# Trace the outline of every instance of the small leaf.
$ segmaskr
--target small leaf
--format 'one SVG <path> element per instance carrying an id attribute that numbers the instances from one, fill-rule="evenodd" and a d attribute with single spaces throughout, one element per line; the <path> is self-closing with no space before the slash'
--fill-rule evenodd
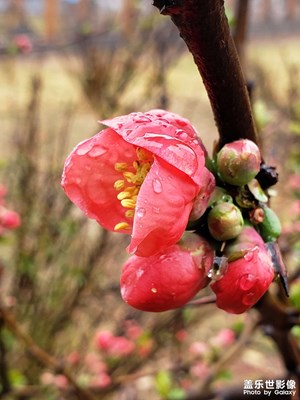
<path id="1" fill-rule="evenodd" d="M 169 392 L 168 399 L 169 400 L 184 400 L 186 398 L 186 394 L 184 390 L 180 388 L 174 388 Z"/>
<path id="2" fill-rule="evenodd" d="M 268 202 L 268 198 L 267 196 L 262 189 L 259 183 L 256 179 L 254 179 L 250 181 L 247 186 L 254 197 L 255 199 L 261 202 L 266 203 Z"/>
<path id="3" fill-rule="evenodd" d="M 170 373 L 166 371 L 159 371 L 155 378 L 155 383 L 156 389 L 161 396 L 167 399 L 172 388 L 172 381 Z"/>

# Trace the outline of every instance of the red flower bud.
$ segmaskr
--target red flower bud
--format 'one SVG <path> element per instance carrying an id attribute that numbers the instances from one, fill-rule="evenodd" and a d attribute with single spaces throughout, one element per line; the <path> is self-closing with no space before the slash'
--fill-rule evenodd
<path id="1" fill-rule="evenodd" d="M 121 294 L 125 302 L 135 308 L 145 311 L 157 312 L 164 311 L 181 307 L 191 299 L 202 288 L 207 285 L 208 281 L 207 274 L 213 263 L 213 251 L 205 240 L 190 232 L 183 241 L 182 245 L 173 245 L 161 252 L 153 256 L 145 258 L 146 257 L 133 256 L 128 259 L 123 268 L 121 279 Z"/>
<path id="2" fill-rule="evenodd" d="M 254 246 L 245 252 L 244 256 L 233 261 L 229 262 L 228 266 L 223 275 L 220 279 L 212 283 L 211 287 L 216 295 L 216 303 L 218 307 L 230 313 L 239 314 L 244 312 L 253 306 L 263 295 L 268 289 L 274 277 L 274 271 L 272 265 L 271 257 L 263 247 L 258 246 Z"/>
<path id="3" fill-rule="evenodd" d="M 220 151 L 217 156 L 217 169 L 223 181 L 232 185 L 241 186 L 246 184 L 252 180 L 256 176 L 260 169 L 261 155 L 258 146 L 253 142 L 247 139 L 241 139 L 225 145 Z"/>

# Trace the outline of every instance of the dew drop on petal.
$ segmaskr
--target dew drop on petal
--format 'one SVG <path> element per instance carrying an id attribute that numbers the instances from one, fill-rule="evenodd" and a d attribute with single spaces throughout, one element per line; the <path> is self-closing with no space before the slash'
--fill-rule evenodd
<path id="1" fill-rule="evenodd" d="M 99 157 L 106 153 L 107 151 L 107 149 L 101 146 L 94 146 L 88 153 L 89 156 L 93 158 Z"/>
<path id="2" fill-rule="evenodd" d="M 160 208 L 158 207 L 152 207 L 152 209 L 153 213 L 158 214 L 160 213 Z"/>
<path id="3" fill-rule="evenodd" d="M 180 129 L 178 129 L 177 131 L 176 129 L 175 136 L 178 138 L 184 141 L 188 139 L 189 138 L 188 134 L 184 131 Z"/>
<path id="4" fill-rule="evenodd" d="M 148 117 L 144 115 L 141 115 L 137 114 L 137 115 L 133 117 L 134 122 L 139 123 L 147 123 L 151 122 L 151 119 Z"/>
<path id="5" fill-rule="evenodd" d="M 140 208 L 137 208 L 136 212 L 136 216 L 139 218 L 145 217 L 143 216 L 147 213 L 146 212 L 145 208 L 139 207 Z"/>
<path id="6" fill-rule="evenodd" d="M 152 186 L 155 193 L 160 194 L 162 191 L 162 185 L 161 181 L 157 178 L 154 178 L 152 182 Z"/>
<path id="7" fill-rule="evenodd" d="M 136 276 L 138 279 L 144 274 L 144 270 L 141 268 L 139 268 L 136 272 Z"/>
<path id="8" fill-rule="evenodd" d="M 255 276 L 251 274 L 244 274 L 239 280 L 239 285 L 240 289 L 245 291 L 250 289 L 255 285 L 257 280 Z"/>
<path id="9" fill-rule="evenodd" d="M 157 289 L 153 287 L 152 290 L 151 288 L 152 293 L 157 293 Z"/>
<path id="10" fill-rule="evenodd" d="M 184 127 L 188 124 L 183 120 L 181 119 L 175 119 L 175 121 L 179 126 Z"/>
<path id="11" fill-rule="evenodd" d="M 243 304 L 248 306 L 254 304 L 255 300 L 254 301 L 255 292 L 251 292 L 244 294 L 242 297 L 242 302 Z"/>
<path id="12" fill-rule="evenodd" d="M 83 155 L 87 154 L 92 148 L 93 146 L 93 144 L 91 140 L 88 140 L 80 144 L 76 150 L 76 154 L 80 156 Z"/>

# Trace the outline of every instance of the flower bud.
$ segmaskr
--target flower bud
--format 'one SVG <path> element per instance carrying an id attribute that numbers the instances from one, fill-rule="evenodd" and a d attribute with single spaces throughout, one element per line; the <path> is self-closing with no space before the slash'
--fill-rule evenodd
<path id="1" fill-rule="evenodd" d="M 208 214 L 208 227 L 209 231 L 213 238 L 219 241 L 224 241 L 232 239 L 239 235 L 243 227 L 243 218 L 239 208 L 232 203 L 226 202 L 222 202 L 216 204 Z"/>
<path id="2" fill-rule="evenodd" d="M 281 230 L 281 225 L 280 221 L 278 217 L 274 211 L 268 207 L 263 207 L 264 213 L 264 217 L 262 223 L 258 224 L 258 227 L 261 235 L 266 242 L 269 242 L 274 241 L 280 236 Z"/>
<path id="3" fill-rule="evenodd" d="M 254 246 L 246 251 L 243 257 L 237 259 L 229 263 L 226 271 L 220 279 L 212 283 L 211 287 L 216 295 L 216 303 L 218 307 L 230 313 L 239 314 L 244 312 L 253 306 L 263 295 L 268 289 L 274 277 L 274 272 L 271 258 L 265 249 L 258 246 Z"/>
<path id="4" fill-rule="evenodd" d="M 231 243 L 225 247 L 225 254 L 228 258 L 230 262 L 241 257 L 254 247 L 256 246 L 260 248 L 265 251 L 265 244 L 262 238 L 256 230 L 251 226 L 245 225 L 241 232 L 235 240 Z"/>
<path id="5" fill-rule="evenodd" d="M 180 244 L 170 246 L 162 252 L 149 257 L 145 257 L 133 256 L 129 258 L 123 267 L 121 278 L 121 293 L 123 300 L 133 307 L 145 311 L 158 312 L 178 308 L 182 306 L 186 303 L 202 288 L 208 284 L 207 274 L 213 263 L 214 254 L 208 243 L 197 235 L 192 233 L 188 233 Z"/>
<path id="6" fill-rule="evenodd" d="M 247 139 L 241 139 L 227 144 L 221 149 L 217 155 L 217 168 L 220 176 L 224 182 L 237 186 L 242 186 L 248 183 L 256 176 L 260 169 L 261 155 L 258 146 L 253 142 Z"/>

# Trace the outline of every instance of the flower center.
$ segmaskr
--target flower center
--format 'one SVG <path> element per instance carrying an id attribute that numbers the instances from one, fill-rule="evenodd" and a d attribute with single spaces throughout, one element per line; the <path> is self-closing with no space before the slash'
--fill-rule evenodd
<path id="1" fill-rule="evenodd" d="M 124 209 L 126 209 L 125 213 L 125 217 L 133 219 L 134 216 L 137 198 L 142 184 L 144 182 L 145 178 L 148 173 L 153 162 L 153 154 L 141 148 L 136 148 L 137 159 L 130 165 L 124 162 L 119 162 L 114 165 L 115 170 L 121 172 L 124 178 L 114 181 L 114 187 L 118 192 L 117 197 Z M 117 231 L 123 229 L 129 229 L 132 227 L 126 222 L 120 222 L 115 225 L 114 230 Z"/>

